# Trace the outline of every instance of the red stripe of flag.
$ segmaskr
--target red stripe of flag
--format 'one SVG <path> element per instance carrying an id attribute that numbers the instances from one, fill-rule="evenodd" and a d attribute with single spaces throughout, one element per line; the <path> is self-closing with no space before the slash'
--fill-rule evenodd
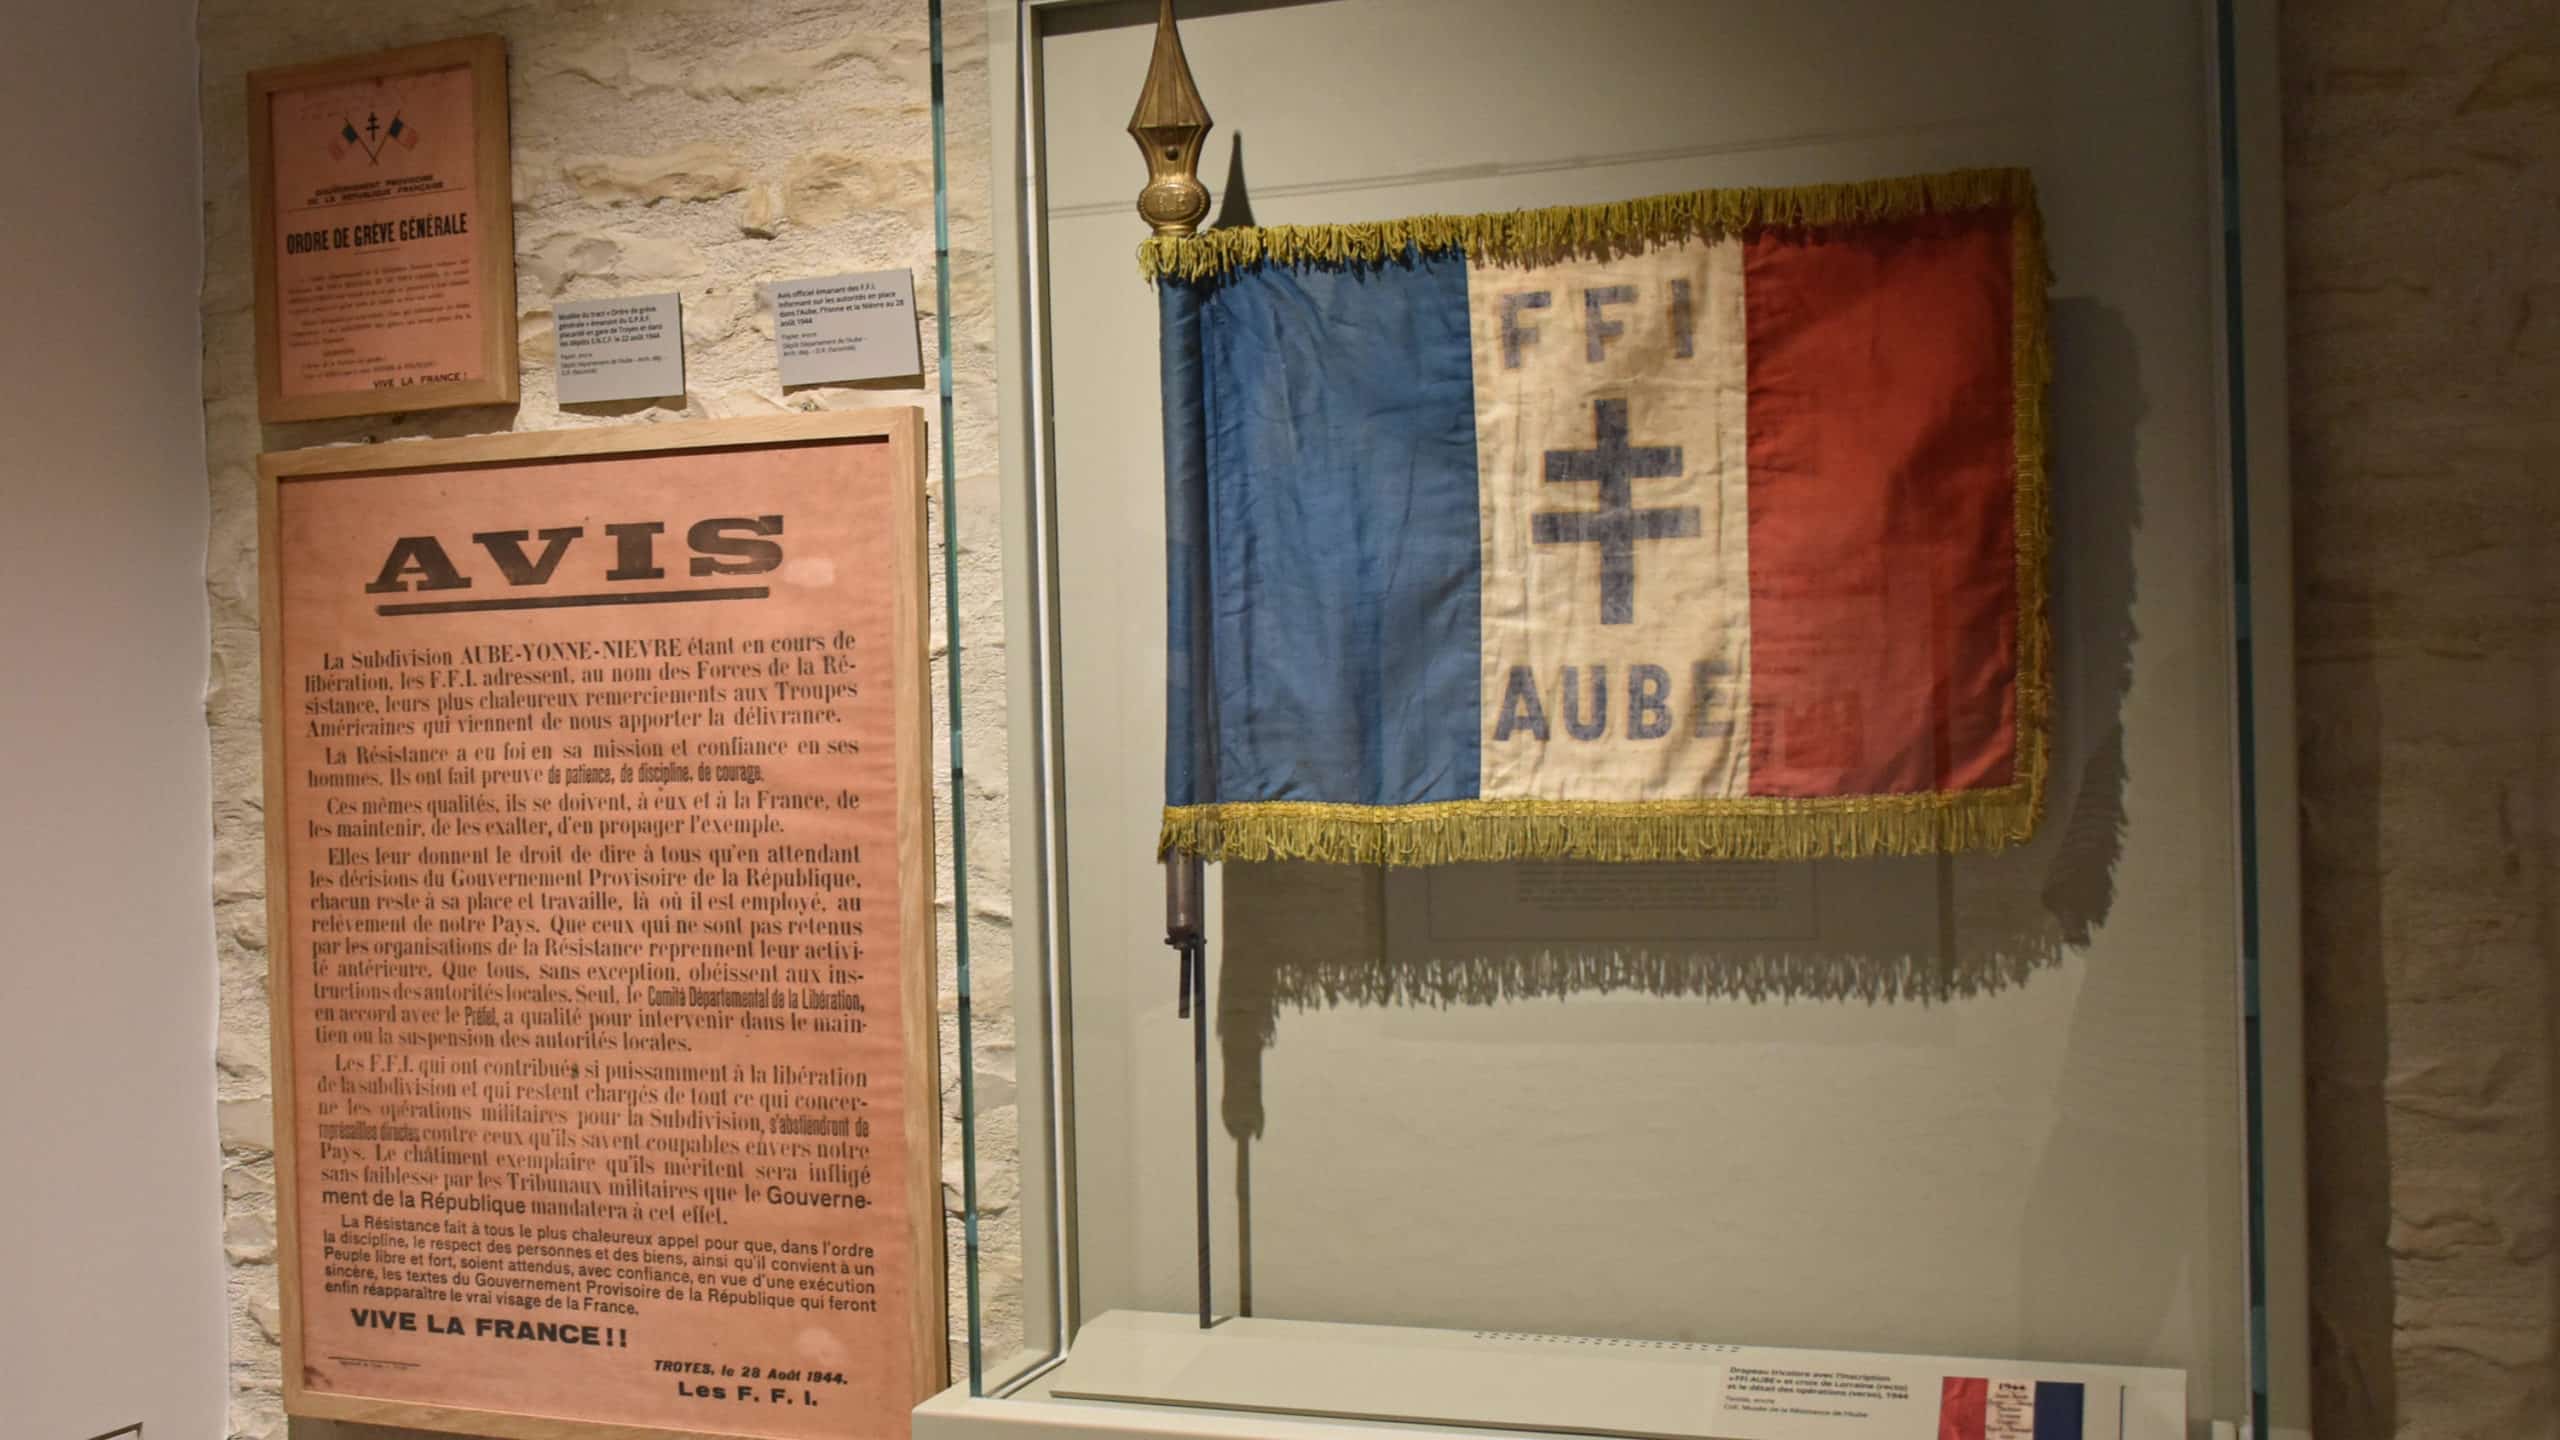
<path id="1" fill-rule="evenodd" d="M 1985 1440 L 1988 1385 L 1987 1378 L 1944 1377 L 1942 1381 L 1941 1409 L 1937 1434 L 1939 1440 Z"/>
<path id="2" fill-rule="evenodd" d="M 1999 788 L 2011 782 L 2015 758 L 2017 619 L 2011 217 L 1989 211 L 1855 228 L 1765 232 L 1745 242 L 1751 626 L 1751 792 L 1785 797 Z"/>

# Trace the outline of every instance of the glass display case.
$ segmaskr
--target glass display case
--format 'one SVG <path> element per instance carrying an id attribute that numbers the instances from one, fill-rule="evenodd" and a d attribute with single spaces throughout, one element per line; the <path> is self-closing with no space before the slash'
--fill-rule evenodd
<path id="1" fill-rule="evenodd" d="M 1584 0 L 1197 0 L 1180 6 L 1180 53 L 1216 126 L 1198 155 L 1211 232 L 1452 216 L 2004 168 L 2029 175 L 2041 220 L 2050 522 L 2039 598 L 1922 627 L 1963 650 L 1987 625 L 2029 670 L 2034 608 L 2049 622 L 2048 692 L 2004 721 L 2043 725 L 2041 817 L 2019 843 L 1839 846 L 1807 859 L 1744 845 L 1734 858 L 1528 858 L 1425 864 L 1230 856 L 1204 870 L 1201 1004 L 1166 939 L 1169 528 L 1158 293 L 1137 262 L 1146 164 L 1127 128 L 1163 43 L 1156 0 L 947 0 L 938 62 L 951 149 L 986 156 L 987 196 L 952 166 L 953 274 L 983 266 L 1003 343 L 962 401 L 996 411 L 991 515 L 945 579 L 1001 561 L 1002 601 L 948 609 L 961 869 L 1004 872 L 1008 905 L 954 904 L 961 998 L 969 1380 L 917 1412 L 920 1433 L 967 1440 L 1033 1425 L 1112 1435 L 1499 1429 L 1628 1436 L 2063 1435 L 2053 1420 L 2000 1429 L 2001 1384 L 2085 1384 L 2121 1413 L 2087 1435 L 2305 1433 L 2289 653 L 2269 15 L 2245 5 L 2057 6 L 2018 0 Z M 1990 1429 L 1905 1429 L 1874 1396 L 1915 1388 L 1933 1418 L 1961 1380 L 1991 1385 Z M 1581 345 L 1603 312 L 1554 309 L 1544 343 Z M 1923 679 L 1923 733 L 1957 703 Z M 1904 653 L 1887 638 L 1871 686 L 1889 686 Z M 1317 642 L 1286 664 L 1361 664 Z M 1723 493 L 1725 525 L 1758 502 L 1747 486 Z M 1745 725 L 1771 767 L 1786 743 Z"/>

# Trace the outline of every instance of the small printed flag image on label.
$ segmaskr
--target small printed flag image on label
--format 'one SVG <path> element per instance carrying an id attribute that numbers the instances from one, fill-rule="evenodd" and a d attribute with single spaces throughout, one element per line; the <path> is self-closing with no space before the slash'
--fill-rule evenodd
<path id="1" fill-rule="evenodd" d="M 1996 1380 L 1979 1377 L 1944 1377 L 1937 1440 L 2082 1440 L 2086 1389 L 2081 1383 Z"/>

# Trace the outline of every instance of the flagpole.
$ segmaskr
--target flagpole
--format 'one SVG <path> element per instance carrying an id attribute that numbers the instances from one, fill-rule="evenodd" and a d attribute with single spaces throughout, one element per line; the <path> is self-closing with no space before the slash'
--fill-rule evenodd
<path id="1" fill-rule="evenodd" d="M 1195 1227 L 1199 1324 L 1204 1330 L 1212 1325 L 1212 1279 L 1207 1078 L 1208 998 L 1205 961 L 1206 941 L 1203 910 L 1204 866 L 1195 856 L 1179 855 L 1167 858 L 1167 943 L 1177 951 L 1179 975 L 1178 1013 L 1190 1020 L 1192 1031 L 1195 1162 Z"/>
<path id="2" fill-rule="evenodd" d="M 1190 236 L 1209 212 L 1209 194 L 1196 173 L 1202 146 L 1213 124 L 1191 74 L 1176 25 L 1173 0 L 1160 0 L 1151 63 L 1128 131 L 1146 161 L 1149 178 L 1137 197 L 1137 211 L 1158 237 Z M 1166 944 L 1176 951 L 1178 964 L 1178 1013 L 1192 1025 L 1198 1319 L 1203 1330 L 1213 1324 L 1207 1077 L 1208 1001 L 1203 863 L 1194 855 L 1166 856 Z"/>

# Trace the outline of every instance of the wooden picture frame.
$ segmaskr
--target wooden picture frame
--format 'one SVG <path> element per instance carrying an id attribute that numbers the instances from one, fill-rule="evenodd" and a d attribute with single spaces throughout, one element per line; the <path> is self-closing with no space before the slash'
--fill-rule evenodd
<path id="1" fill-rule="evenodd" d="M 621 427 L 581 428 L 271 453 L 260 458 L 260 590 L 271 1040 L 285 1409 L 293 1415 L 527 1440 L 670 1440 L 671 1435 L 904 1435 L 907 1411 L 947 1383 L 946 1284 L 939 1148 L 941 1112 L 932 850 L 930 675 L 927 650 L 923 421 L 921 411 L 908 407 Z M 580 1235 L 585 1225 L 646 1232 L 634 1236 L 631 1264 L 641 1262 L 662 1278 L 678 1270 L 691 1274 L 692 1309 L 646 1303 L 639 1314 L 595 1316 L 575 1309 L 556 1312 L 570 1328 L 603 1329 L 604 1339 L 540 1341 L 511 1348 L 485 1336 L 498 1318 L 552 1319 L 554 1311 L 492 1309 L 465 1300 L 438 1303 L 349 1293 L 357 1271 L 381 1277 L 393 1259 L 378 1251 L 354 1272 L 343 1267 L 348 1254 L 374 1249 L 374 1238 L 416 1213 L 422 1226 L 468 1224 L 474 1234 L 424 1228 L 410 1236 L 419 1246 L 484 1244 L 477 1232 L 500 1233 L 501 1216 L 451 1207 L 432 1197 L 439 1177 L 471 1172 L 451 1156 L 409 1159 L 416 1152 L 346 1127 L 355 1086 L 373 1082 L 358 1071 L 416 1075 L 429 1059 L 523 1057 L 545 1053 L 526 1048 L 470 1049 L 394 1044 L 387 1025 L 379 1037 L 343 1029 L 332 1039 L 316 1038 L 333 1013 L 315 1001 L 314 965 L 324 914 L 312 900 L 352 878 L 338 865 L 361 847 L 382 874 L 416 874 L 415 864 L 434 864 L 432 837 L 413 854 L 377 842 L 332 840 L 325 847 L 319 838 L 355 797 L 400 799 L 476 790 L 509 815 L 523 814 L 524 795 L 548 782 L 561 812 L 536 796 L 545 813 L 566 812 L 558 755 L 547 774 L 517 789 L 467 783 L 461 773 L 408 774 L 404 790 L 399 758 L 368 760 L 361 748 L 387 706 L 361 706 L 347 750 L 312 736 L 323 727 L 313 716 L 331 691 L 312 680 L 356 673 L 384 673 L 391 689 L 357 692 L 376 701 L 398 696 L 455 694 L 446 683 L 536 687 L 578 672 L 533 676 L 554 660 L 533 661 L 527 635 L 572 622 L 594 637 L 655 636 L 668 627 L 690 626 L 703 645 L 646 646 L 630 671 L 616 671 L 613 694 L 625 684 L 652 685 L 634 678 L 640 669 L 668 666 L 666 683 L 679 689 L 697 685 L 693 672 L 733 675 L 744 660 L 698 661 L 690 657 L 724 650 L 713 641 L 775 622 L 756 604 L 636 603 L 635 601 L 756 599 L 736 591 L 768 591 L 797 634 L 843 623 L 825 643 L 835 657 L 849 657 L 855 692 L 841 722 L 792 719 L 766 734 L 793 737 L 794 755 L 762 767 L 783 769 L 761 782 L 744 778 L 751 767 L 723 764 L 722 784 L 692 788 L 690 776 L 656 788 L 661 795 L 708 798 L 715 789 L 736 791 L 743 802 L 740 813 L 764 814 L 762 795 L 821 794 L 836 786 L 836 817 L 808 822 L 827 863 L 843 865 L 842 844 L 855 844 L 851 866 L 823 884 L 815 877 L 819 860 L 801 878 L 746 877 L 784 894 L 791 886 L 823 903 L 842 934 L 846 895 L 882 896 L 882 880 L 894 876 L 892 903 L 870 907 L 868 935 L 878 937 L 883 910 L 896 915 L 895 946 L 865 954 L 858 939 L 834 967 L 870 964 L 873 972 L 849 973 L 853 982 L 894 962 L 899 968 L 867 995 L 871 1028 L 852 1036 L 753 1042 L 804 1057 L 824 1046 L 843 1068 L 823 1076 L 806 1063 L 768 1071 L 740 1060 L 747 1042 L 731 1041 L 723 1050 L 697 1030 L 691 1052 L 615 1053 L 640 1063 L 692 1065 L 726 1056 L 730 1070 L 772 1082 L 762 1095 L 780 1095 L 796 1116 L 802 1095 L 854 1096 L 849 1102 L 857 1117 L 885 1087 L 877 1060 L 895 1045 L 899 1114 L 878 1138 L 896 1137 L 899 1178 L 881 1175 L 877 1206 L 903 1203 L 903 1216 L 879 1215 L 880 1224 L 864 1232 L 861 1211 L 843 1200 L 817 1200 L 818 1181 L 843 1177 L 804 1165 L 792 1183 L 803 1197 L 734 1210 L 726 1222 L 560 1219 L 557 1229 Z M 776 1224 L 808 1227 L 798 1233 L 829 1251 L 855 1235 L 894 1238 L 903 1249 L 903 1306 L 895 1305 L 899 1261 L 887 1241 L 873 1245 L 880 1297 L 873 1315 L 845 1317 L 859 1301 L 825 1302 L 834 1311 L 821 1320 L 776 1305 L 701 1311 L 711 1240 L 762 1234 L 769 1254 Z M 849 1331 L 892 1353 L 876 1368 L 869 1394 L 839 1384 L 831 1396 L 823 1379 L 829 1373 L 861 1375 L 860 1359 L 811 1357 L 807 1334 Z M 388 1289 L 436 1279 L 468 1296 L 474 1287 L 464 1276 L 497 1263 L 496 1256 L 444 1260 L 421 1249 L 408 1248 Z M 492 1138 L 485 1101 L 454 1100 L 482 1118 L 476 1142 L 447 1139 L 465 1152 L 476 1144 L 480 1174 L 461 1194 L 512 1200 L 519 1182 L 492 1184 L 496 1171 L 515 1164 Z M 424 892 L 431 909 L 442 893 L 474 902 L 513 882 L 487 872 L 491 857 L 424 871 Z M 747 891 L 730 873 L 718 887 L 662 890 L 658 916 L 715 914 L 720 895 L 736 899 Z M 779 536 L 765 571 L 750 588 L 727 584 L 739 545 Z M 456 642 L 470 634 L 479 644 L 518 646 L 512 665 L 529 673 L 495 677 Z M 428 1007 L 423 1026 L 444 1024 L 446 1001 L 423 995 L 416 987 L 453 982 L 450 957 L 412 985 L 409 996 Z M 387 771 L 391 782 L 357 789 L 322 788 L 317 770 L 339 765 L 346 776 Z M 589 793 L 600 803 L 651 789 L 645 763 L 636 784 L 623 763 L 618 783 L 600 783 Z M 762 508 L 757 525 L 705 533 L 702 527 L 731 521 L 685 523 L 695 512 L 716 516 Z M 680 993 L 690 988 L 680 980 L 652 981 L 647 1005 L 668 1003 L 654 988 L 665 985 L 680 1019 L 699 1001 Z M 421 540 L 442 534 L 456 570 L 439 583 Z M 880 816 L 876 790 L 866 816 L 852 787 L 879 782 L 895 794 L 888 816 Z M 893 856 L 885 866 L 859 848 L 864 825 L 875 841 L 892 832 Z M 358 1330 L 352 1354 L 345 1324 L 359 1309 L 373 1309 L 385 1317 L 373 1330 Z M 638 585 L 625 573 L 633 567 L 633 535 L 656 547 Z M 516 750 L 504 737 L 451 737 L 451 748 Z M 435 1371 L 455 1356 L 448 1382 L 457 1388 L 444 1399 L 416 1393 L 435 1382 Z M 551 1014 L 489 1028 L 491 1039 L 552 1022 Z M 682 1344 L 652 1344 L 651 1332 L 717 1332 Z M 768 723 L 733 701 L 733 733 Z M 868 1137 L 869 1121 L 837 1122 L 839 1128 L 808 1132 Z M 773 1323 L 791 1326 L 796 1348 L 786 1365 Z M 830 1297 L 873 1288 L 863 1281 L 829 1280 Z M 539 529 L 545 538 L 507 550 L 506 534 Z M 787 660 L 776 645 L 772 672 L 804 668 L 798 651 Z M 447 742 L 383 737 L 379 743 L 403 750 Z M 827 739 L 826 761 L 807 760 L 806 737 Z M 642 516 L 660 528 L 599 529 L 608 520 L 638 521 Z M 585 1392 L 610 1375 L 612 1387 L 581 1410 Z M 342 959 L 327 972 L 342 985 L 357 967 Z M 385 1207 L 405 1194 L 426 1202 L 420 1211 Z M 676 1419 L 665 1402 L 681 1397 L 719 1403 L 689 1404 Z M 893 754 L 863 758 L 885 730 Z M 475 1394 L 526 1395 L 526 1403 L 490 1403 Z M 717 1108 L 698 1086 L 687 1104 L 706 1111 Z M 881 1015 L 882 1001 L 893 994 L 899 1006 L 894 1025 Z M 563 1050 L 557 1056 L 578 1063 L 596 1058 L 594 1051 Z M 428 622 L 385 639 L 387 631 L 423 614 Z M 708 864 L 701 846 L 672 867 Z M 752 1376 L 760 1392 L 752 1397 L 729 1393 Z M 864 1149 L 861 1165 L 883 1167 L 887 1156 Z M 706 757 L 734 747 L 703 743 L 693 753 Z M 336 1339 L 315 1343 L 315 1315 Z M 536 1192 L 535 1203 L 588 1204 Z M 720 731 L 720 725 L 690 731 L 699 744 Z M 804 862 L 770 857 L 766 863 L 789 871 Z M 529 735 L 576 735 L 575 729 L 531 729 Z M 735 1098 L 734 1114 L 753 1114 L 743 1093 Z M 629 502 L 610 510 L 628 476 Z M 848 1080 L 851 1066 L 867 1063 L 866 1079 Z M 821 658 L 810 667 L 836 672 L 839 661 Z M 841 998 L 828 1001 L 827 1015 L 844 1016 Z M 559 830 L 547 842 L 560 849 L 571 842 Z M 660 1360 L 701 1368 L 670 1373 Z M 720 1006 L 744 1003 L 727 993 L 713 998 Z M 541 1102 L 567 1112 L 582 1107 L 572 1102 Z M 599 897 L 619 887 L 591 880 Z M 631 1129 L 645 1130 L 636 1100 Z M 598 746 L 580 758 L 599 759 L 611 753 Z M 606 1116 L 599 1132 L 610 1139 L 615 1122 Z M 742 1293 L 751 1280 L 742 1269 L 734 1283 Z M 715 767 L 706 758 L 699 770 L 707 782 Z M 503 870 L 510 853 L 502 845 L 495 862 Z M 832 758 L 849 741 L 853 759 Z M 646 811 L 683 818 L 694 810 Z M 904 1366 L 895 1365 L 894 1347 L 904 1345 Z M 520 847 L 523 866 L 535 863 L 529 848 Z M 444 845 L 484 845 L 455 836 Z M 606 646 L 587 651 L 601 665 Z M 565 1022 L 550 1034 L 578 1034 Z M 783 1280 L 801 1286 L 805 1269 Z M 568 783 L 578 783 L 575 763 L 569 763 Z M 690 1232 L 701 1250 L 692 1250 L 682 1236 Z M 681 513 L 655 512 L 681 501 Z M 796 1032 L 802 996 L 793 999 Z M 761 851 L 767 857 L 784 856 L 779 847 Z M 866 633 L 872 619 L 886 634 Z M 855 898 L 850 909 L 859 916 L 864 902 Z"/>
<path id="2" fill-rule="evenodd" d="M 520 400 L 505 40 L 482 35 L 321 62 L 255 71 L 246 80 L 260 417 L 270 423 L 513 402 Z M 430 113 L 404 115 L 404 104 Z"/>

